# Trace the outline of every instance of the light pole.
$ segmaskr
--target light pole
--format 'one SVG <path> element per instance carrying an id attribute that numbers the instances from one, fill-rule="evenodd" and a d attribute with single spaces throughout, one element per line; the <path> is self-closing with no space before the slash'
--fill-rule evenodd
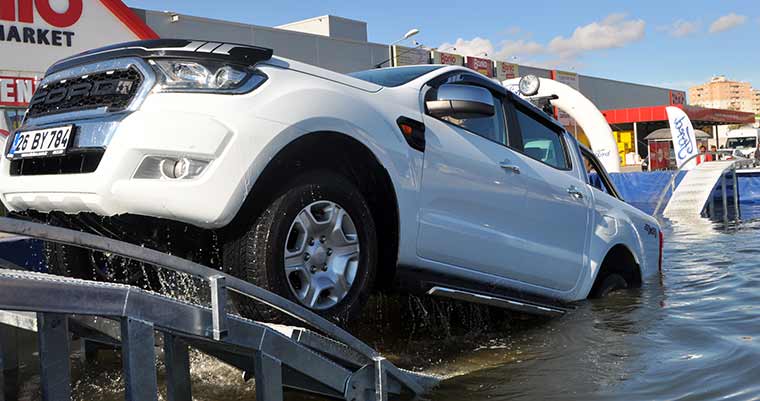
<path id="1" fill-rule="evenodd" d="M 389 44 L 389 56 L 388 63 L 389 61 L 389 66 L 392 66 L 393 62 L 393 53 L 392 55 L 393 50 L 392 49 L 393 45 L 408 39 L 416 35 L 421 31 L 417 28 L 413 28 L 406 32 L 406 33 L 403 37 L 398 39 L 394 41 Z"/>

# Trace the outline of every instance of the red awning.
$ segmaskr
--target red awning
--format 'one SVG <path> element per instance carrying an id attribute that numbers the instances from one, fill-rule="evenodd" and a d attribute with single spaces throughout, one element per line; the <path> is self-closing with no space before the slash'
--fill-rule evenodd
<path id="1" fill-rule="evenodd" d="M 737 111 L 705 108 L 693 106 L 676 105 L 674 106 L 683 109 L 692 122 L 713 125 L 738 124 L 751 124 L 755 122 L 755 116 L 753 113 Z M 602 111 L 609 124 L 619 124 L 639 122 L 648 122 L 667 121 L 666 106 L 655 106 L 635 108 L 610 110 Z"/>

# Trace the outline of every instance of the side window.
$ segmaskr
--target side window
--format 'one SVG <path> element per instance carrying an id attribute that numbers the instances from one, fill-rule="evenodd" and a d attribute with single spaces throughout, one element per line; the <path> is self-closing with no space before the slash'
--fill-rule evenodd
<path id="1" fill-rule="evenodd" d="M 600 191 L 622 200 L 622 198 L 612 183 L 610 178 L 597 159 L 590 154 L 584 147 L 581 151 L 587 176 L 587 180 L 590 185 Z"/>
<path id="2" fill-rule="evenodd" d="M 560 134 L 550 127 L 535 118 L 530 114 L 519 107 L 515 107 L 515 113 L 521 134 L 523 147 L 522 152 L 526 155 L 558 169 L 566 170 L 570 168 L 569 159 L 566 148 Z"/>
<path id="3" fill-rule="evenodd" d="M 443 117 L 442 119 L 448 122 L 499 144 L 506 145 L 506 134 L 504 110 L 501 100 L 494 96 L 494 101 L 495 113 L 492 117 L 476 118 L 458 119 L 451 117 Z"/>

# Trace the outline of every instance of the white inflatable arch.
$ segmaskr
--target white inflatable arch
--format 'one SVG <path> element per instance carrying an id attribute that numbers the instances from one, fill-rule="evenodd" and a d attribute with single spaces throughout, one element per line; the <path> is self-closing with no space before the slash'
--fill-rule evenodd
<path id="1" fill-rule="evenodd" d="M 557 99 L 551 100 L 551 104 L 571 116 L 583 130 L 590 143 L 591 149 L 608 172 L 620 172 L 620 160 L 617 148 L 617 144 L 613 136 L 612 131 L 606 119 L 596 106 L 587 98 L 578 91 L 567 85 L 551 79 L 539 78 L 540 84 L 538 93 L 532 97 L 547 97 L 557 95 Z M 519 78 L 502 81 L 503 85 L 513 92 L 521 96 L 518 89 Z"/>

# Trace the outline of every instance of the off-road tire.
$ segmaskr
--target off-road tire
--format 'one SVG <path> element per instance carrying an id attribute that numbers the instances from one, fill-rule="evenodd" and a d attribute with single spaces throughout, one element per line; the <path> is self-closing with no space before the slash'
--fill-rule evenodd
<path id="1" fill-rule="evenodd" d="M 625 278 L 621 275 L 617 273 L 610 273 L 598 284 L 600 285 L 595 285 L 591 293 L 591 298 L 603 298 L 608 296 L 612 292 L 618 290 L 625 289 L 629 288 L 629 284 Z"/>
<path id="2" fill-rule="evenodd" d="M 155 269 L 131 260 L 120 258 L 120 263 L 129 263 L 131 275 L 120 271 L 100 274 L 96 272 L 93 258 L 100 258 L 104 257 L 102 253 L 83 248 L 49 242 L 44 244 L 44 259 L 48 269 L 48 273 L 56 275 L 94 281 L 112 282 L 131 285 L 146 289 L 157 290 L 161 288 Z"/>
<path id="3" fill-rule="evenodd" d="M 76 278 L 88 280 L 94 279 L 94 272 L 88 269 L 89 266 L 87 250 L 67 245 L 57 244 L 59 243 L 46 242 L 44 245 L 44 259 L 48 269 L 48 273 L 56 275 Z"/>
<path id="4" fill-rule="evenodd" d="M 358 269 L 350 290 L 342 300 L 328 309 L 313 311 L 343 326 L 358 317 L 374 286 L 378 255 L 376 227 L 368 205 L 358 188 L 344 177 L 330 171 L 318 171 L 304 174 L 286 184 L 276 197 L 260 215 L 247 219 L 238 217 L 232 224 L 224 238 L 223 253 L 223 264 L 226 271 L 253 284 L 298 303 L 297 299 L 290 289 L 284 269 L 284 249 L 287 236 L 295 217 L 304 207 L 318 201 L 331 201 L 341 206 L 350 215 L 356 227 L 360 248 Z M 242 316 L 252 319 L 283 323 L 291 321 L 280 312 L 244 297 L 237 295 L 232 298 Z"/>

